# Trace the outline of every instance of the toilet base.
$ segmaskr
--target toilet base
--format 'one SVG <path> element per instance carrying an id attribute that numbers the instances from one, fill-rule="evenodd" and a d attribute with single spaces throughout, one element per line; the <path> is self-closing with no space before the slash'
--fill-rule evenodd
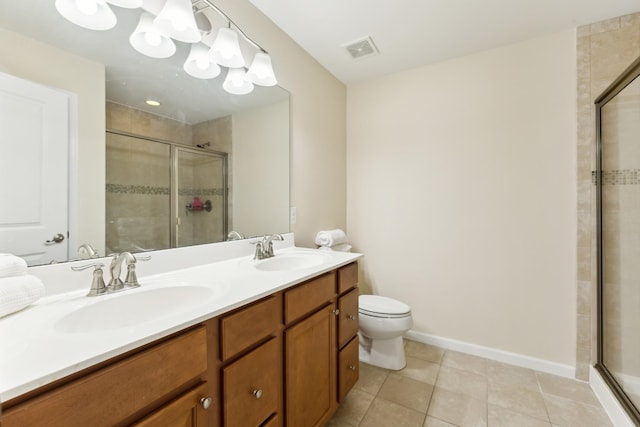
<path id="1" fill-rule="evenodd" d="M 391 339 L 371 339 L 360 335 L 359 354 L 359 359 L 361 362 L 387 369 L 394 370 L 402 370 L 406 365 L 403 337 L 399 336 Z"/>

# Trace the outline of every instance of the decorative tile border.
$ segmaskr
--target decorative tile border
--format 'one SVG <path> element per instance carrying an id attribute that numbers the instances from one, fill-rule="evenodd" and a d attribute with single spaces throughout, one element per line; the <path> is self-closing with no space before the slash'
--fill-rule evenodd
<path id="1" fill-rule="evenodd" d="M 133 194 L 150 195 L 170 195 L 169 187 L 158 187 L 135 185 L 114 184 L 110 184 L 106 183 L 106 192 L 111 193 Z"/>
<path id="2" fill-rule="evenodd" d="M 159 187 L 135 185 L 113 184 L 106 184 L 106 192 L 113 193 L 147 195 L 170 195 L 170 189 L 167 187 Z M 189 188 L 187 189 L 179 189 L 178 194 L 181 196 L 224 196 L 224 188 L 209 188 L 197 189 Z"/>
<path id="3" fill-rule="evenodd" d="M 603 171 L 602 174 L 603 185 L 635 185 L 640 184 L 640 169 L 624 169 L 626 170 L 621 170 Z M 592 185 L 597 183 L 596 171 L 592 171 L 591 178 L 592 176 Z"/>
<path id="4" fill-rule="evenodd" d="M 181 196 L 220 196 L 224 196 L 224 189 L 220 188 L 206 188 L 202 189 L 179 189 L 177 193 Z"/>

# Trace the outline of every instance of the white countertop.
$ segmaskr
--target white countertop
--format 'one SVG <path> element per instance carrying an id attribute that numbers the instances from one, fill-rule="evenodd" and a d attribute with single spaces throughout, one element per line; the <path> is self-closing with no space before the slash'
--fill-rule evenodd
<path id="1" fill-rule="evenodd" d="M 56 380 L 168 335 L 256 300 L 358 259 L 361 254 L 317 250 L 276 245 L 276 255 L 289 256 L 294 253 L 309 252 L 323 255 L 322 263 L 312 267 L 288 271 L 262 271 L 255 268 L 257 262 L 249 255 L 148 275 L 141 274 L 143 263 L 138 263 L 138 276 L 141 287 L 113 294 L 91 297 L 85 297 L 91 281 L 91 274 L 83 275 L 83 286 L 74 285 L 74 289 L 66 289 L 67 284 L 58 284 L 57 291 L 47 291 L 47 295 L 26 309 L 0 319 L 0 402 L 4 402 Z M 129 299 L 129 303 L 140 304 L 142 310 L 150 308 L 143 305 L 147 297 L 168 309 L 132 325 L 127 324 L 127 315 L 139 316 L 141 312 L 128 309 L 133 304 L 124 304 L 125 310 L 119 308 L 122 301 L 106 302 L 125 296 Z M 155 291 L 170 287 L 170 292 L 181 286 L 197 288 L 207 294 L 196 302 L 181 305 L 178 298 L 169 297 L 160 302 L 164 291 Z M 96 315 L 87 322 L 75 322 L 67 316 L 79 310 Z M 38 271 L 47 288 L 57 286 L 47 282 L 60 275 L 47 275 L 46 268 Z M 102 306 L 88 307 L 97 304 Z"/>

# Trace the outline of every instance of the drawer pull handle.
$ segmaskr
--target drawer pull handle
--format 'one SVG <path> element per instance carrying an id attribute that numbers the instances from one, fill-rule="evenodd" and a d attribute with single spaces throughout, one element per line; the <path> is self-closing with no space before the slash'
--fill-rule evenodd
<path id="1" fill-rule="evenodd" d="M 340 311 L 339 309 L 335 309 L 331 312 L 337 316 L 339 315 Z"/>
<path id="2" fill-rule="evenodd" d="M 202 406 L 204 409 L 208 409 L 210 406 L 212 402 L 212 398 L 210 397 L 204 397 L 200 399 L 200 402 Z"/>
<path id="3" fill-rule="evenodd" d="M 353 371 L 357 370 L 356 369 L 356 366 L 352 364 L 348 366 L 349 369 Z"/>
<path id="4" fill-rule="evenodd" d="M 253 390 L 252 394 L 253 394 L 256 399 L 260 399 L 262 397 L 263 393 L 264 392 L 260 389 L 256 389 L 258 390 Z"/>
<path id="5" fill-rule="evenodd" d="M 357 316 L 355 315 L 347 315 L 347 318 L 350 320 L 356 320 Z"/>

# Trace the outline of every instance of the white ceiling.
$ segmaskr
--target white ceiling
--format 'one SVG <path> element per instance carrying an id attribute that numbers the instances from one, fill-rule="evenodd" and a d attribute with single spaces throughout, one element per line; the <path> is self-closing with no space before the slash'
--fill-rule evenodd
<path id="1" fill-rule="evenodd" d="M 249 0 L 337 78 L 346 84 L 358 82 L 476 52 L 599 21 L 640 11 L 640 0 L 399 0 L 392 2 L 368 0 Z M 353 60 L 343 46 L 370 35 L 379 51 L 379 55 Z"/>

